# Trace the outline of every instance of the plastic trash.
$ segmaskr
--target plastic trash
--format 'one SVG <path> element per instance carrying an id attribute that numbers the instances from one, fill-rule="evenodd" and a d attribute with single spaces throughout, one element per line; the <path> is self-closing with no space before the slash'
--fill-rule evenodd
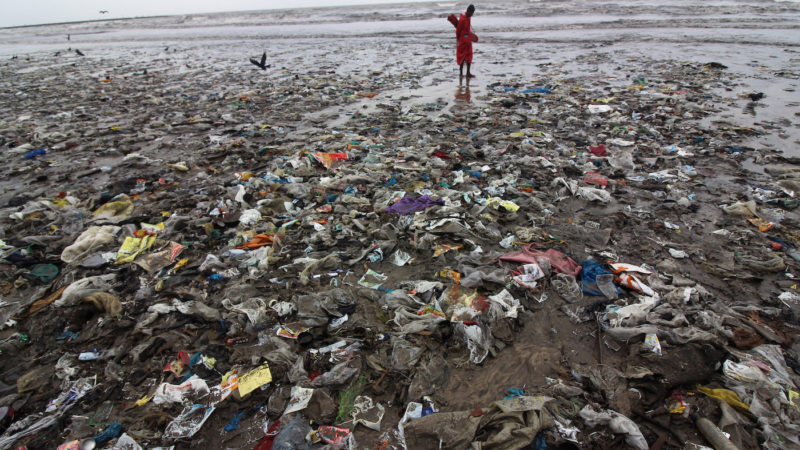
<path id="1" fill-rule="evenodd" d="M 628 418 L 612 410 L 596 411 L 588 404 L 579 413 L 580 417 L 585 421 L 588 426 L 593 427 L 599 425 L 608 426 L 613 432 L 627 435 L 625 441 L 631 446 L 637 449 L 644 450 L 649 449 L 649 445 L 636 424 Z"/>
<path id="2" fill-rule="evenodd" d="M 581 273 L 581 286 L 584 294 L 596 296 L 602 296 L 606 295 L 600 288 L 601 282 L 610 296 L 615 298 L 623 292 L 613 284 L 613 275 L 602 267 L 602 265 L 593 260 L 586 260 L 581 263 L 582 270 Z M 598 277 L 605 275 L 602 279 Z"/>
<path id="3" fill-rule="evenodd" d="M 206 421 L 216 409 L 215 406 L 208 406 L 200 404 L 194 404 L 186 408 L 171 422 L 167 426 L 164 432 L 164 438 L 171 439 L 190 438 L 196 434 L 203 426 Z"/>

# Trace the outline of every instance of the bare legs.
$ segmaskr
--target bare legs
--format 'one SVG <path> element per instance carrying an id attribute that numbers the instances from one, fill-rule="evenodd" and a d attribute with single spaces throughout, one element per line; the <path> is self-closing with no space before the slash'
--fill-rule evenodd
<path id="1" fill-rule="evenodd" d="M 467 73 L 466 75 L 468 79 L 470 78 L 474 78 L 475 76 L 471 74 L 470 69 L 471 65 L 469 62 L 463 61 L 460 66 L 459 77 L 460 79 L 463 78 L 463 70 L 465 63 L 467 67 Z"/>

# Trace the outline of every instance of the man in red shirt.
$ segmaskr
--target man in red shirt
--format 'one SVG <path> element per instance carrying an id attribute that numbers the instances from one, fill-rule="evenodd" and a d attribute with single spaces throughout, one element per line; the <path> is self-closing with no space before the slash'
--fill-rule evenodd
<path id="1" fill-rule="evenodd" d="M 474 13 L 475 9 L 474 5 L 469 5 L 465 14 L 461 14 L 456 25 L 457 47 L 457 62 L 460 67 L 460 78 L 463 78 L 463 67 L 466 62 L 467 68 L 467 78 L 473 78 L 470 69 L 473 55 L 472 44 L 475 35 L 471 32 L 471 18 Z"/>

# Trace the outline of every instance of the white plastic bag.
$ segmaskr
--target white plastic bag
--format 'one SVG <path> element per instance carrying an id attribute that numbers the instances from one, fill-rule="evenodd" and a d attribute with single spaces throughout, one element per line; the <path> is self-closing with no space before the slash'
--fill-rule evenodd
<path id="1" fill-rule="evenodd" d="M 180 403 L 191 396 L 195 401 L 210 393 L 210 389 L 205 381 L 195 374 L 183 383 L 178 385 L 163 383 L 157 388 L 152 400 L 154 404 L 159 405 L 169 403 Z"/>
<path id="2" fill-rule="evenodd" d="M 590 405 L 587 405 L 578 413 L 588 426 L 606 425 L 615 433 L 626 434 L 626 443 L 635 448 L 641 450 L 648 450 L 649 446 L 638 427 L 633 421 L 613 410 L 607 410 L 598 412 L 593 410 Z"/>

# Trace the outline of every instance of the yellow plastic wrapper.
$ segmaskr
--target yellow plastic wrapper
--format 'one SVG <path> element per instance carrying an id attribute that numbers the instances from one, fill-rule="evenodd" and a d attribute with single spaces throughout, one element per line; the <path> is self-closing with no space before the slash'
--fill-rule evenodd
<path id="1" fill-rule="evenodd" d="M 152 396 L 145 395 L 140 399 L 135 402 L 132 406 L 133 407 L 137 407 L 142 406 L 149 402 L 152 398 Z"/>
<path id="2" fill-rule="evenodd" d="M 115 263 L 118 264 L 132 262 L 138 255 L 152 247 L 156 240 L 156 236 L 148 236 L 141 238 L 137 238 L 128 236 L 125 240 L 118 251 Z"/>
<path id="3" fill-rule="evenodd" d="M 264 364 L 253 370 L 239 377 L 238 384 L 238 392 L 242 397 L 248 394 L 254 390 L 272 381 L 272 376 L 268 364 L 264 362 Z"/>
<path id="4" fill-rule="evenodd" d="M 751 218 L 746 220 L 756 227 L 758 227 L 759 231 L 764 232 L 768 231 L 773 228 L 773 224 L 760 218 Z"/>
<path id="5" fill-rule="evenodd" d="M 452 270 L 446 269 L 440 271 L 439 276 L 443 278 L 448 278 L 454 280 L 455 284 L 459 284 L 461 279 L 461 275 L 459 272 Z"/>
<path id="6" fill-rule="evenodd" d="M 109 202 L 104 204 L 94 211 L 93 216 L 97 219 L 105 219 L 114 222 L 118 222 L 127 218 L 132 214 L 134 207 L 132 200 L 127 195 L 123 195 L 119 200 Z"/>
<path id="7" fill-rule="evenodd" d="M 740 401 L 738 395 L 733 391 L 726 389 L 713 389 L 698 385 L 696 389 L 698 392 L 702 393 L 711 398 L 724 401 L 733 407 L 745 412 L 750 412 L 750 406 Z"/>
<path id="8" fill-rule="evenodd" d="M 433 257 L 437 257 L 447 252 L 461 249 L 464 246 L 460 245 L 437 244 L 434 250 Z"/>
<path id="9" fill-rule="evenodd" d="M 487 200 L 487 206 L 491 206 L 495 209 L 497 209 L 501 206 L 510 211 L 515 212 L 519 210 L 519 206 L 512 202 L 507 200 L 503 200 L 497 197 L 493 197 L 488 199 Z"/>

